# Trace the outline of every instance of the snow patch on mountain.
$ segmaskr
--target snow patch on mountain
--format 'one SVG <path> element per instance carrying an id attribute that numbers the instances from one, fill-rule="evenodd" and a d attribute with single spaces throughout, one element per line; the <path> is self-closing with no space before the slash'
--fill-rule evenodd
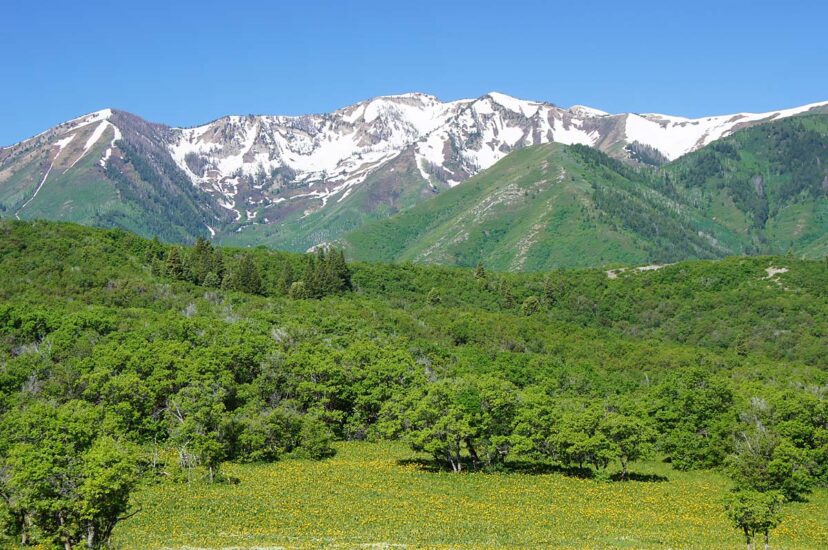
<path id="1" fill-rule="evenodd" d="M 491 92 L 487 95 L 498 104 L 513 112 L 523 114 L 526 118 L 533 116 L 541 106 L 540 103 L 522 100 L 497 92 Z"/>
<path id="2" fill-rule="evenodd" d="M 574 105 L 567 110 L 574 115 L 581 118 L 600 117 L 609 116 L 609 113 L 598 109 L 582 105 Z"/>
<path id="3" fill-rule="evenodd" d="M 816 108 L 828 105 L 828 101 L 778 111 L 762 113 L 742 113 L 693 119 L 652 113 L 643 115 L 631 114 L 626 115 L 625 136 L 629 143 L 636 141 L 653 147 L 672 160 L 730 134 L 744 125 L 760 122 L 768 122 L 801 114 Z"/>
<path id="4" fill-rule="evenodd" d="M 89 149 L 95 145 L 110 124 L 108 120 L 104 120 L 98 124 L 87 140 L 81 153 L 71 164 L 70 168 L 74 166 L 88 153 Z"/>
<path id="5" fill-rule="evenodd" d="M 111 141 L 109 146 L 100 160 L 99 163 L 101 167 L 106 167 L 107 162 L 111 157 L 113 149 L 116 145 L 116 141 L 121 140 L 122 136 L 121 132 L 119 128 L 113 124 L 109 123 L 109 124 L 113 130 L 113 138 Z"/>
<path id="6" fill-rule="evenodd" d="M 33 194 L 15 213 L 15 218 L 19 220 L 19 213 L 31 203 L 36 197 L 45 183 L 52 170 L 55 162 L 65 147 L 70 143 L 71 143 L 77 134 L 73 133 L 67 137 L 57 141 L 54 145 L 59 148 L 52 160 L 43 177 L 40 181 Z"/>

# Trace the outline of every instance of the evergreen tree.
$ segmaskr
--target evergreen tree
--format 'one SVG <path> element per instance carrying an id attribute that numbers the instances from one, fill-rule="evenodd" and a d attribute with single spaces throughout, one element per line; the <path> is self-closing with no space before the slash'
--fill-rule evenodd
<path id="1" fill-rule="evenodd" d="M 316 276 L 318 283 L 318 297 L 336 293 L 337 289 L 337 281 L 332 269 L 331 254 L 326 253 L 325 249 L 321 248 L 317 251 L 316 270 Z"/>
<path id="2" fill-rule="evenodd" d="M 165 264 L 165 270 L 167 275 L 172 278 L 178 280 L 184 280 L 186 273 L 185 267 L 181 255 L 181 251 L 179 247 L 171 247 L 168 252 Z"/>
<path id="3" fill-rule="evenodd" d="M 253 260 L 251 255 L 245 254 L 240 261 L 238 268 L 238 279 L 240 287 L 242 291 L 254 294 L 263 294 L 263 288 L 262 281 L 258 269 Z"/>
<path id="4" fill-rule="evenodd" d="M 500 285 L 500 291 L 502 302 L 502 307 L 505 309 L 510 309 L 514 307 L 514 297 L 513 297 L 510 284 L 507 281 L 503 280 Z"/>
<path id="5" fill-rule="evenodd" d="M 556 284 L 553 281 L 551 277 L 547 277 L 544 282 L 544 297 L 547 305 L 552 306 L 556 304 L 558 300 L 559 289 L 558 289 Z"/>
<path id="6" fill-rule="evenodd" d="M 223 281 L 223 288 L 230 290 L 234 290 L 254 294 L 263 294 L 263 284 L 257 267 L 250 254 L 243 254 L 239 262 L 227 277 Z"/>
<path id="7" fill-rule="evenodd" d="M 292 283 L 288 291 L 288 296 L 293 299 L 306 299 L 310 297 L 307 287 L 303 281 L 297 281 Z"/>
<path id="8" fill-rule="evenodd" d="M 316 255 L 308 255 L 302 280 L 308 297 L 315 298 L 321 297 L 321 282 L 319 279 L 319 269 Z"/>
<path id="9" fill-rule="evenodd" d="M 294 276 L 292 264 L 289 260 L 286 260 L 283 265 L 279 282 L 278 284 L 278 288 L 281 294 L 286 295 L 289 293 L 291 286 L 294 282 Z"/>
<path id="10" fill-rule="evenodd" d="M 151 263 L 155 260 L 162 260 L 164 257 L 164 247 L 160 241 L 157 235 L 148 243 L 146 251 L 145 258 L 147 262 Z"/>
<path id="11" fill-rule="evenodd" d="M 215 274 L 219 282 L 219 287 L 223 280 L 225 273 L 225 266 L 224 262 L 223 255 L 220 249 L 215 248 L 213 253 L 211 269 L 210 271 Z"/>
<path id="12" fill-rule="evenodd" d="M 325 250 L 320 248 L 316 253 L 307 256 L 304 273 L 301 280 L 309 297 L 320 298 L 327 295 L 336 294 L 346 291 L 352 290 L 351 272 L 346 263 L 343 251 L 334 249 Z"/>
<path id="13" fill-rule="evenodd" d="M 216 273 L 212 271 L 205 276 L 203 283 L 203 286 L 211 288 L 218 288 L 221 286 L 221 282 Z"/>
<path id="14" fill-rule="evenodd" d="M 346 262 L 343 249 L 338 250 L 333 250 L 329 255 L 329 260 L 331 264 L 331 269 L 334 277 L 337 282 L 337 291 L 348 291 L 352 290 L 351 272 Z"/>
<path id="15" fill-rule="evenodd" d="M 196 284 L 203 284 L 207 274 L 214 270 L 213 261 L 214 263 L 214 255 L 213 248 L 210 242 L 199 236 L 188 257 L 187 266 L 191 281 Z"/>

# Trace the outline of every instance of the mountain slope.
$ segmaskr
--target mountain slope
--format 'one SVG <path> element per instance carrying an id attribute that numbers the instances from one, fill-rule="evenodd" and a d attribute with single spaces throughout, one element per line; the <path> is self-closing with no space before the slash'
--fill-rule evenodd
<path id="1" fill-rule="evenodd" d="M 346 235 L 342 241 L 356 258 L 378 261 L 407 260 L 468 266 L 480 262 L 501 270 L 531 270 L 562 266 L 580 266 L 625 263 L 670 262 L 687 258 L 712 258 L 735 254 L 792 252 L 816 258 L 828 254 L 828 115 L 810 115 L 752 127 L 714 143 L 657 170 L 627 165 L 585 146 L 547 145 L 516 151 L 490 169 L 420 205 L 388 219 L 368 224 Z"/>
<path id="2" fill-rule="evenodd" d="M 300 251 L 335 239 L 365 223 L 396 214 L 470 178 L 517 149 L 545 143 L 584 144 L 634 164 L 661 164 L 750 125 L 826 109 L 823 103 L 783 111 L 691 119 L 664 115 L 610 114 L 581 105 L 566 109 L 548 103 L 520 100 L 494 92 L 475 99 L 444 102 L 423 93 L 374 98 L 329 114 L 298 116 L 228 116 L 195 128 L 169 128 L 119 111 L 105 110 L 68 122 L 12 147 L 0 149 L 0 216 L 39 217 L 124 228 L 173 241 L 189 241 L 198 236 L 214 236 L 216 240 L 236 245 L 267 245 Z"/>
<path id="3" fill-rule="evenodd" d="M 210 196 L 192 185 L 164 147 L 166 127 L 148 123 L 139 118 L 124 112 L 105 110 L 66 123 L 17 145 L 0 151 L 0 206 L 5 217 L 23 219 L 44 218 L 110 227 L 121 227 L 146 236 L 157 235 L 169 241 L 191 241 L 197 236 L 210 236 L 209 226 L 229 222 L 229 217 Z"/>
<path id="4" fill-rule="evenodd" d="M 662 194 L 649 174 L 629 167 L 587 147 L 550 144 L 523 149 L 514 153 L 479 175 L 429 201 L 388 219 L 369 224 L 347 235 L 343 240 L 353 257 L 373 261 L 408 260 L 468 266 L 481 262 L 498 270 L 533 270 L 564 266 L 601 265 L 614 262 L 637 263 L 652 261 L 671 261 L 684 257 L 714 257 L 741 252 L 738 241 L 727 229 L 707 221 L 696 212 Z"/>

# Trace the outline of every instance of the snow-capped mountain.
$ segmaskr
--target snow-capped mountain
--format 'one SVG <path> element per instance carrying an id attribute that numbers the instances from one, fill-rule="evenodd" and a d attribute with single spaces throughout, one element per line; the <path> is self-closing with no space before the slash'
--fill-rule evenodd
<path id="1" fill-rule="evenodd" d="M 825 105 L 817 104 L 772 113 L 727 115 L 696 120 L 655 114 L 610 114 L 583 105 L 565 109 L 547 103 L 522 100 L 495 92 L 479 98 L 443 103 L 431 95 L 415 94 L 381 97 L 353 105 L 330 114 L 295 117 L 227 117 L 197 128 L 175 129 L 169 147 L 176 162 L 200 188 L 221 197 L 221 204 L 232 210 L 239 221 L 251 218 L 258 209 L 287 201 L 302 201 L 302 217 L 327 206 L 329 200 L 344 201 L 368 176 L 393 159 L 413 150 L 413 161 L 422 179 L 435 189 L 455 185 L 489 167 L 516 148 L 550 142 L 591 145 L 616 156 L 627 157 L 624 146 L 636 142 L 653 148 L 670 161 L 748 124 L 790 116 Z M 270 221 L 283 218 L 277 211 L 264 214 Z"/>
<path id="2" fill-rule="evenodd" d="M 191 235 L 200 231 L 237 243 L 265 242 L 299 250 L 329 240 L 369 219 L 386 216 L 421 201 L 442 188 L 451 187 L 488 168 L 515 149 L 550 142 L 590 145 L 618 158 L 635 161 L 634 148 L 650 148 L 660 160 L 672 160 L 746 126 L 817 110 L 826 111 L 828 102 L 761 114 L 744 113 L 695 119 L 656 114 L 610 114 L 584 105 L 562 108 L 549 103 L 523 100 L 493 92 L 476 99 L 443 102 L 432 96 L 418 93 L 374 98 L 328 114 L 299 116 L 228 116 L 196 128 L 174 128 L 148 123 L 133 115 L 109 109 L 75 119 L 11 147 L 0 149 L 0 208 L 19 217 L 39 215 L 38 202 L 51 182 L 95 178 L 114 181 L 119 196 L 134 195 L 127 182 L 140 189 L 149 186 L 166 198 L 158 201 L 172 209 L 172 195 L 186 193 L 198 223 L 187 223 Z M 67 219 L 77 219 L 78 205 L 69 203 L 61 214 Z M 190 185 L 190 190 L 173 188 Z"/>
<path id="3" fill-rule="evenodd" d="M 263 190 L 261 201 L 269 202 L 268 192 L 283 192 L 288 188 L 301 188 L 305 192 L 291 194 L 289 199 L 314 198 L 324 207 L 330 197 L 346 193 L 349 188 L 359 184 L 376 168 L 400 154 L 404 149 L 445 124 L 463 108 L 463 102 L 443 103 L 433 97 L 421 93 L 378 98 L 345 108 L 327 115 L 311 115 L 295 117 L 273 116 L 229 116 L 197 128 L 175 129 L 169 145 L 172 156 L 193 182 L 204 189 L 224 196 L 223 204 L 230 208 L 235 204 L 239 186 L 246 184 L 256 190 Z"/>

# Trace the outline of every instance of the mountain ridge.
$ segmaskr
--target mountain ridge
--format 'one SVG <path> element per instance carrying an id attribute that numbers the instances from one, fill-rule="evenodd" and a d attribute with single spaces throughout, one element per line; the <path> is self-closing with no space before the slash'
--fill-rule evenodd
<path id="1" fill-rule="evenodd" d="M 335 242 L 346 247 L 353 258 L 371 261 L 410 261 L 465 266 L 481 264 L 500 270 L 543 270 L 561 267 L 591 267 L 610 264 L 668 263 L 688 258 L 719 258 L 730 255 L 798 253 L 812 258 L 828 254 L 828 115 L 812 115 L 785 119 L 745 129 L 656 169 L 632 166 L 583 145 L 546 144 L 523 148 L 458 186 L 394 216 L 362 225 Z"/>
<path id="2" fill-rule="evenodd" d="M 413 93 L 375 97 L 326 114 L 282 116 L 274 115 L 228 115 L 202 125 L 187 128 L 151 123 L 124 111 L 106 109 L 75 118 L 14 145 L 0 149 L 0 216 L 42 216 L 94 224 L 119 224 L 148 236 L 165 224 L 160 214 L 173 209 L 174 197 L 187 196 L 192 204 L 160 234 L 166 238 L 190 241 L 199 235 L 234 245 L 262 244 L 299 251 L 331 241 L 364 223 L 398 213 L 462 182 L 488 168 L 516 149 L 546 143 L 584 144 L 631 163 L 662 163 L 751 125 L 828 108 L 828 102 L 759 114 L 743 113 L 698 119 L 652 114 L 612 114 L 579 104 L 565 109 L 548 102 L 521 100 L 494 91 L 478 98 L 444 102 L 429 94 Z M 99 187 L 88 208 L 81 208 L 66 190 L 59 204 L 50 189 L 57 177 Z M 145 188 L 157 186 L 154 202 L 147 204 L 128 188 Z M 139 159 L 151 148 L 153 157 L 148 163 Z M 135 195 L 128 206 L 119 203 L 125 195 Z M 127 222 L 119 221 L 124 209 L 132 211 Z M 99 155 L 93 164 L 82 162 L 90 154 Z M 132 151 L 128 159 L 117 143 Z M 135 163 L 143 165 L 142 174 L 135 170 Z"/>

